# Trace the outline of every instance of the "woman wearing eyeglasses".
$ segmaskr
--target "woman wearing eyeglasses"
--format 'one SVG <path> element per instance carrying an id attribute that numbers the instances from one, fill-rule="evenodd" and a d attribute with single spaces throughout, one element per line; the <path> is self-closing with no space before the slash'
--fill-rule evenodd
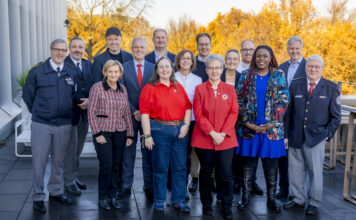
<path id="1" fill-rule="evenodd" d="M 164 204 L 166 200 L 167 176 L 170 164 L 172 181 L 171 189 L 171 202 L 174 208 L 181 212 L 190 213 L 190 207 L 185 204 L 186 186 L 186 170 L 187 146 L 188 138 L 187 134 L 190 126 L 192 105 L 182 85 L 176 82 L 173 72 L 173 65 L 167 57 L 163 57 L 158 60 L 153 74 L 149 82 L 142 91 L 139 102 L 143 132 L 144 144 L 147 149 L 152 150 L 154 209 L 156 211 L 164 211 Z"/>
<path id="2" fill-rule="evenodd" d="M 237 96 L 234 87 L 223 82 L 220 79 L 224 66 L 224 60 L 219 54 L 210 54 L 206 60 L 206 71 L 209 77 L 208 81 L 196 87 L 193 108 L 196 121 L 196 126 L 194 127 L 191 145 L 194 147 L 199 159 L 201 166 L 199 180 L 200 197 L 203 207 L 203 215 L 212 215 L 212 185 L 211 177 L 215 165 L 215 172 L 219 181 L 218 189 L 221 194 L 222 205 L 223 209 L 223 214 L 226 219 L 232 219 L 231 205 L 233 197 L 233 179 L 231 170 L 234 148 L 238 146 L 235 130 L 235 125 L 238 115 L 238 109 Z"/>

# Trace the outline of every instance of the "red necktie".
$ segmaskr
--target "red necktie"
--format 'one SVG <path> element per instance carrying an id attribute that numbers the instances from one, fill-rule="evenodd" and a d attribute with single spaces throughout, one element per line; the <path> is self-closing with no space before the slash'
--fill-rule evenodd
<path id="1" fill-rule="evenodd" d="M 143 79 L 142 72 L 141 68 L 142 64 L 137 64 L 138 70 L 137 72 L 138 82 L 141 89 L 142 81 L 142 77 Z"/>
<path id="2" fill-rule="evenodd" d="M 312 94 L 314 86 L 317 84 L 315 83 L 309 83 L 310 87 L 309 91 L 308 92 L 309 97 L 311 94 Z"/>

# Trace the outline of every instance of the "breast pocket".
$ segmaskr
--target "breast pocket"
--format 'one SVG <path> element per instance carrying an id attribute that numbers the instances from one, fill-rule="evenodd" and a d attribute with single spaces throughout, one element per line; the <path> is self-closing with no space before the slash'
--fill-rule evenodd
<path id="1" fill-rule="evenodd" d="M 38 81 L 37 86 L 37 94 L 42 97 L 46 98 L 50 98 L 55 97 L 57 93 L 56 88 L 56 81 L 52 79 L 45 79 Z"/>

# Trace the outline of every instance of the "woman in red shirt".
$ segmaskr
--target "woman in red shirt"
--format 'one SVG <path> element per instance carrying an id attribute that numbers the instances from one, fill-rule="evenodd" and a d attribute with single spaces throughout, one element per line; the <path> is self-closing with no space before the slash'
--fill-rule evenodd
<path id="1" fill-rule="evenodd" d="M 103 81 L 94 84 L 90 90 L 89 99 L 88 119 L 93 136 L 93 140 L 99 163 L 99 192 L 99 206 L 106 210 L 111 209 L 109 203 L 118 210 L 121 206 L 116 198 L 117 188 L 117 174 L 121 165 L 124 148 L 132 144 L 134 135 L 126 88 L 118 82 L 123 74 L 123 68 L 119 61 L 108 60 L 103 68 L 103 73 L 104 77 Z"/>
<path id="2" fill-rule="evenodd" d="M 166 198 L 167 176 L 169 165 L 171 165 L 172 189 L 171 200 L 173 207 L 182 212 L 190 212 L 190 207 L 185 204 L 186 184 L 185 185 L 186 172 L 187 144 L 188 138 L 187 134 L 191 118 L 191 104 L 187 95 L 183 87 L 175 80 L 173 72 L 173 65 L 167 57 L 163 57 L 158 60 L 153 74 L 149 82 L 144 88 L 141 93 L 139 103 L 143 130 L 144 144 L 147 149 L 152 150 L 152 160 L 153 174 L 154 210 L 159 211 L 163 211 Z"/>
<path id="3" fill-rule="evenodd" d="M 196 87 L 193 105 L 194 114 L 196 119 L 196 126 L 194 127 L 191 145 L 194 147 L 199 159 L 201 165 L 199 178 L 200 198 L 203 205 L 203 215 L 212 215 L 212 189 L 211 180 L 214 164 L 216 170 L 218 189 L 221 194 L 224 218 L 232 219 L 231 205 L 233 197 L 233 191 L 232 162 L 234 152 L 234 148 L 238 146 L 235 130 L 235 126 L 238 115 L 238 109 L 237 96 L 234 87 L 223 82 L 220 79 L 224 66 L 224 60 L 219 54 L 210 54 L 206 60 L 206 71 L 209 77 L 208 81 Z"/>

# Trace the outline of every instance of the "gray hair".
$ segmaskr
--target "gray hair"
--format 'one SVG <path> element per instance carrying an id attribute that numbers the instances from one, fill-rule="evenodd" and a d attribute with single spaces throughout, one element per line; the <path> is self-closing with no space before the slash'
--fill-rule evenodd
<path id="1" fill-rule="evenodd" d="M 158 28 L 154 30 L 153 33 L 153 39 L 155 37 L 156 33 L 162 31 L 160 32 L 164 32 L 167 37 L 167 31 L 165 29 L 161 28 Z"/>
<path id="2" fill-rule="evenodd" d="M 221 63 L 222 67 L 224 67 L 224 60 L 222 56 L 218 54 L 210 54 L 206 59 L 205 64 L 206 62 L 206 67 L 208 67 L 210 62 L 217 60 Z"/>
<path id="3" fill-rule="evenodd" d="M 324 62 L 321 56 L 317 55 L 312 55 L 307 59 L 306 64 L 307 66 L 309 62 L 313 60 L 318 61 L 321 63 L 323 68 L 324 68 Z"/>
<path id="4" fill-rule="evenodd" d="M 148 45 L 147 40 L 143 37 L 139 36 L 134 38 L 133 38 L 131 42 L 131 48 L 133 48 L 134 43 L 137 41 L 143 41 L 146 47 L 147 50 Z"/>
<path id="5" fill-rule="evenodd" d="M 289 46 L 293 43 L 297 41 L 300 43 L 302 48 L 303 48 L 303 43 L 302 39 L 298 36 L 292 36 L 287 42 L 287 48 L 289 48 Z"/>
<path id="6" fill-rule="evenodd" d="M 62 39 L 55 39 L 55 40 L 51 42 L 50 47 L 52 50 L 55 46 L 56 45 L 60 43 L 66 44 L 65 45 L 67 48 L 67 42 Z"/>
<path id="7" fill-rule="evenodd" d="M 83 39 L 79 37 L 75 37 L 71 39 L 69 43 L 69 48 L 70 48 L 73 41 L 76 40 L 82 41 L 85 48 L 85 43 Z"/>
<path id="8" fill-rule="evenodd" d="M 253 41 L 251 40 L 244 40 L 241 44 L 241 49 L 242 49 L 244 44 L 250 42 L 251 43 L 255 46 Z"/>

